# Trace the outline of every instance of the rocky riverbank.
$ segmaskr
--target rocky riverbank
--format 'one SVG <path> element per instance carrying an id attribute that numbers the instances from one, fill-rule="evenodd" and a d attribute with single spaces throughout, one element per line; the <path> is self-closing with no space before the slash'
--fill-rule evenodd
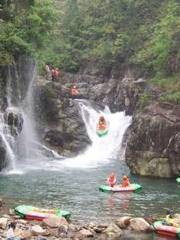
<path id="1" fill-rule="evenodd" d="M 117 239 L 126 240 L 130 239 L 139 240 L 152 239 L 153 229 L 148 221 L 142 218 L 124 216 L 117 219 L 109 223 L 102 222 L 101 224 L 91 223 L 80 225 L 81 224 L 66 221 L 66 219 L 62 217 L 51 217 L 42 221 L 43 222 L 29 221 L 25 220 L 16 215 L 12 209 L 8 210 L 5 207 L 2 200 L 1 201 L 0 228 L 0 233 L 1 239 L 6 239 L 7 232 L 9 224 L 13 222 L 17 226 L 14 232 L 20 239 L 29 240 L 27 239 L 38 240 L 54 240 L 58 239 L 59 240 L 63 239 L 70 240 L 96 239 L 103 240 L 113 240 Z"/>

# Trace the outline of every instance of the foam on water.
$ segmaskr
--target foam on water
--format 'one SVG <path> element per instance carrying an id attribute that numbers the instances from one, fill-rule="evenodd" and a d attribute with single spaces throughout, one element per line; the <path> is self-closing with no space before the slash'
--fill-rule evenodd
<path id="1" fill-rule="evenodd" d="M 107 106 L 103 111 L 97 111 L 90 106 L 88 106 L 81 102 L 80 104 L 81 113 L 86 127 L 87 133 L 92 143 L 83 153 L 74 158 L 69 158 L 62 161 L 56 160 L 51 162 L 47 164 L 53 170 L 59 170 L 64 167 L 73 168 L 79 168 L 83 169 L 90 168 L 96 168 L 101 165 L 109 163 L 111 159 L 116 157 L 122 149 L 122 143 L 124 134 L 131 122 L 131 116 L 126 116 L 124 112 L 111 113 Z M 108 134 L 102 137 L 99 137 L 96 132 L 96 128 L 100 115 L 103 115 L 108 123 Z M 120 158 L 123 158 L 122 154 Z"/>

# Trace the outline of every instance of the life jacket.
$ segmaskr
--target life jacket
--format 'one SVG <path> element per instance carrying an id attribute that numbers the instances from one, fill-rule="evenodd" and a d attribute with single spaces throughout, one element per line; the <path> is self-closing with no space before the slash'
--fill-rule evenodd
<path id="1" fill-rule="evenodd" d="M 53 69 L 51 71 L 52 76 L 55 77 L 56 77 L 56 71 L 57 70 Z"/>
<path id="2" fill-rule="evenodd" d="M 123 179 L 122 182 L 121 186 L 124 187 L 128 187 L 130 184 L 128 177 L 127 179 Z"/>
<path id="3" fill-rule="evenodd" d="M 71 95 L 75 96 L 76 95 L 79 93 L 77 88 L 71 88 Z"/>
<path id="4" fill-rule="evenodd" d="M 54 71 L 54 75 L 57 79 L 60 75 L 60 71 L 55 69 Z"/>
<path id="5" fill-rule="evenodd" d="M 107 179 L 108 184 L 112 187 L 116 184 L 116 176 L 114 175 L 110 175 Z"/>
<path id="6" fill-rule="evenodd" d="M 98 125 L 98 129 L 101 130 L 105 130 L 107 127 L 105 120 L 104 122 L 100 121 L 99 121 Z"/>

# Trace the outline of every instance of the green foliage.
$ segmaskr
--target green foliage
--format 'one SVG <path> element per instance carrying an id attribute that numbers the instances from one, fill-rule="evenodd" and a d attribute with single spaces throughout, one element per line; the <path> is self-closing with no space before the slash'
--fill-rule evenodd
<path id="1" fill-rule="evenodd" d="M 179 46 L 180 38 L 180 7 L 179 0 L 153 0 L 149 1 L 145 0 L 71 0 L 24 0 L 14 1 L 2 0 L 0 8 L 2 17 L 0 20 L 0 64 L 4 64 L 9 62 L 13 62 L 14 56 L 20 53 L 24 53 L 33 54 L 39 61 L 40 68 L 43 69 L 45 62 L 49 62 L 67 71 L 76 72 L 84 65 L 88 62 L 94 62 L 109 69 L 121 65 L 125 66 L 134 65 L 153 78 L 152 82 L 167 91 L 174 92 L 174 85 L 177 89 L 179 78 L 175 77 L 180 73 L 180 50 Z M 142 102 L 148 97 L 142 97 Z"/>
<path id="2" fill-rule="evenodd" d="M 161 96 L 160 100 L 164 102 L 171 102 L 176 104 L 180 104 L 180 91 L 175 91 L 173 92 L 169 92 L 165 94 L 162 96 Z"/>
<path id="3" fill-rule="evenodd" d="M 57 11 L 56 11 L 52 0 L 26 0 L 22 1 L 4 1 L 0 7 L 0 9 L 2 16 L 0 19 L 0 64 L 5 64 L 14 62 L 14 57 L 20 54 L 29 54 L 33 55 L 37 57 L 40 50 L 46 46 L 51 42 L 51 36 L 55 28 L 54 26 L 57 19 Z"/>

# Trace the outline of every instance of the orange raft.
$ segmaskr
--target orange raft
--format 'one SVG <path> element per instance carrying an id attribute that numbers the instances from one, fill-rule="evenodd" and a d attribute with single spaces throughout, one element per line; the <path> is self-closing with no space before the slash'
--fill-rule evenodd
<path id="1" fill-rule="evenodd" d="M 175 226 L 170 226 L 163 224 L 163 221 L 157 221 L 153 223 L 153 226 L 158 234 L 171 237 L 176 237 L 174 238 L 180 239 L 180 228 L 174 227 Z"/>

